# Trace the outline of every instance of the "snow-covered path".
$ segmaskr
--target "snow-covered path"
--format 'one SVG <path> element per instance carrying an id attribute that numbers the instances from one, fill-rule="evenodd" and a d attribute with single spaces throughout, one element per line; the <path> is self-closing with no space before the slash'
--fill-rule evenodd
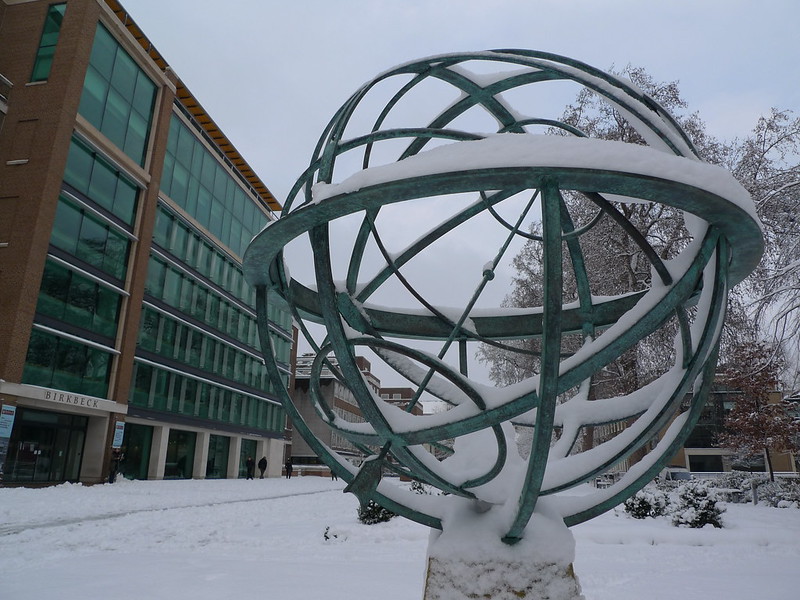
<path id="1" fill-rule="evenodd" d="M 356 521 L 356 498 L 340 492 L 344 484 L 316 478 L 198 481 L 139 481 L 95 486 L 65 485 L 43 489 L 0 489 L 0 599 L 63 600 L 110 597 L 116 600 L 266 598 L 273 600 L 342 599 L 417 600 L 421 597 L 428 532 L 425 527 L 400 519 L 367 528 Z M 573 529 L 577 542 L 576 569 L 588 600 L 716 600 L 796 600 L 800 595 L 800 510 L 729 505 L 724 530 L 678 530 L 663 520 L 638 521 L 614 511 Z"/>

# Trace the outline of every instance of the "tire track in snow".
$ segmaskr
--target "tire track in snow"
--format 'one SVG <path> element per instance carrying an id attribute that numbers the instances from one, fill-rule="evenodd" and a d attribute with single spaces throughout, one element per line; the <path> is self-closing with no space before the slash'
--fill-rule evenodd
<path id="1" fill-rule="evenodd" d="M 63 519 L 52 521 L 33 523 L 22 525 L 0 526 L 0 537 L 18 534 L 30 530 L 66 526 L 89 522 L 103 521 L 135 514 L 151 512 L 163 512 L 173 510 L 211 507 L 239 503 L 259 502 L 310 495 L 337 492 L 341 493 L 341 490 L 319 490 L 314 491 L 286 494 L 256 498 L 209 502 L 200 504 L 190 504 L 177 506 L 136 509 L 86 517 Z"/>

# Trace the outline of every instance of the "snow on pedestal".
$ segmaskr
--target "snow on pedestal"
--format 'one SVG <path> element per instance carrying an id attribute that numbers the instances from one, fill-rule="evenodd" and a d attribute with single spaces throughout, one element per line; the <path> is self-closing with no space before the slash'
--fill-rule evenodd
<path id="1" fill-rule="evenodd" d="M 480 599 L 505 600 L 585 600 L 572 567 L 575 553 L 574 539 L 558 511 L 544 499 L 540 499 L 537 508 L 526 529 L 524 537 L 514 545 L 505 544 L 501 539 L 507 529 L 510 511 L 497 508 L 481 513 L 479 503 L 461 502 L 443 520 L 443 530 L 432 532 L 428 548 L 428 567 L 423 600 L 466 600 Z"/>

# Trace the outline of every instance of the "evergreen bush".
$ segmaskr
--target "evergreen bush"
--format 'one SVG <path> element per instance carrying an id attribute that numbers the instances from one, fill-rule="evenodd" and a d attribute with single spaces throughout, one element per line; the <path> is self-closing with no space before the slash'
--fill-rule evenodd
<path id="1" fill-rule="evenodd" d="M 397 515 L 389 510 L 370 500 L 366 506 L 360 506 L 358 509 L 358 519 L 362 524 L 369 525 L 385 522 L 387 522 Z"/>
<path id="2" fill-rule="evenodd" d="M 676 496 L 674 504 L 670 510 L 673 525 L 694 528 L 701 528 L 708 524 L 718 528 L 722 527 L 721 515 L 724 513 L 725 509 L 719 505 L 720 495 L 706 480 L 690 480 L 682 485 L 676 492 Z"/>
<path id="3" fill-rule="evenodd" d="M 633 517 L 640 519 L 665 515 L 669 504 L 669 498 L 665 492 L 657 488 L 648 486 L 626 500 L 624 504 L 625 511 Z"/>

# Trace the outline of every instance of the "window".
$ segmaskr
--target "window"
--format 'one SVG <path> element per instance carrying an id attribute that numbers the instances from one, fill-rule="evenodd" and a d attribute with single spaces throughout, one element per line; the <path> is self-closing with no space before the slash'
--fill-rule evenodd
<path id="1" fill-rule="evenodd" d="M 210 436 L 206 472 L 206 479 L 222 478 L 226 478 L 230 442 L 230 438 L 225 436 L 211 434 Z"/>
<path id="2" fill-rule="evenodd" d="M 102 24 L 98 23 L 78 112 L 138 164 L 144 165 L 146 149 L 157 88 Z"/>
<path id="3" fill-rule="evenodd" d="M 45 21 L 31 77 L 31 82 L 44 81 L 48 79 L 50 73 L 61 26 L 66 9 L 66 3 L 50 5 Z"/>
<path id="4" fill-rule="evenodd" d="M 22 380 L 23 383 L 55 388 L 98 397 L 105 397 L 108 390 L 111 362 L 111 355 L 105 351 L 85 345 L 35 329 L 31 334 Z"/>
<path id="5" fill-rule="evenodd" d="M 46 262 L 36 310 L 38 313 L 103 336 L 111 340 L 115 337 L 121 298 L 117 293 L 61 265 L 51 262 Z"/>
<path id="6" fill-rule="evenodd" d="M 177 115 L 173 114 L 170 126 L 168 144 L 161 184 L 165 193 L 231 250 L 241 256 L 250 239 L 267 223 L 267 218 L 230 173 L 223 168 L 218 160 L 180 119 Z"/>
<path id="7" fill-rule="evenodd" d="M 82 261 L 120 281 L 124 279 L 127 266 L 127 261 L 130 244 L 128 239 L 109 225 L 101 221 L 95 216 L 75 206 L 61 195 L 57 208 L 56 217 L 51 235 L 51 244 L 71 254 Z"/>
<path id="8" fill-rule="evenodd" d="M 80 140 L 73 137 L 70 148 L 64 178 L 65 182 L 101 208 L 130 226 L 133 222 L 139 189 L 119 171 Z"/>
<path id="9" fill-rule="evenodd" d="M 148 264 L 148 268 L 146 284 L 146 292 L 151 295 L 157 298 L 161 298 L 164 293 L 165 278 L 167 270 L 166 264 L 159 260 L 151 256 Z"/>

